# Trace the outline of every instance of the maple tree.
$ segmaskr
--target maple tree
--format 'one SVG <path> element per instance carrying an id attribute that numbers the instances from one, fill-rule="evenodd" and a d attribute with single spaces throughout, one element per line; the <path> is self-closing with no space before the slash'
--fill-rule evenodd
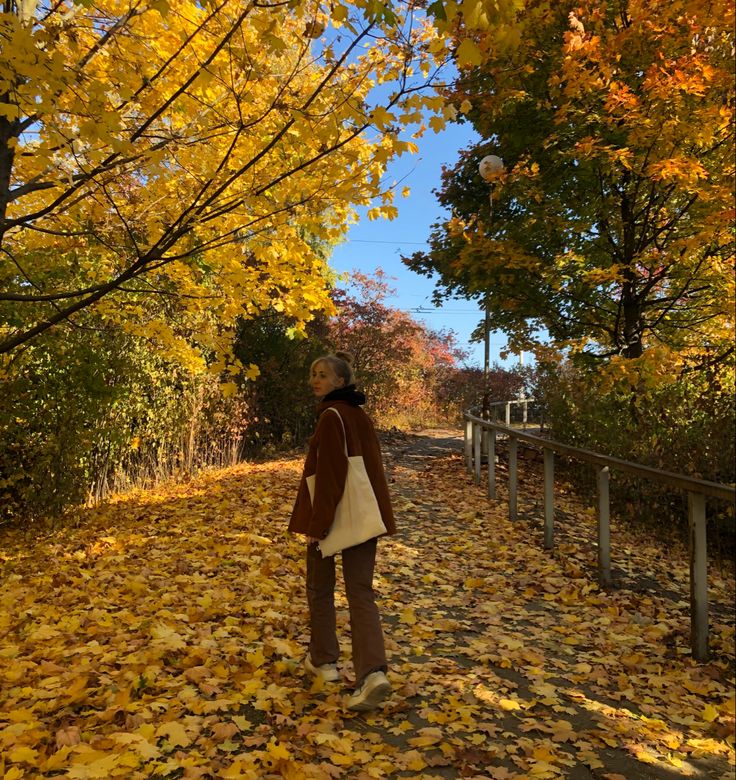
<path id="1" fill-rule="evenodd" d="M 7 353 L 92 305 L 99 317 L 125 323 L 128 331 L 154 335 L 164 349 L 180 337 L 168 320 L 144 322 L 139 314 L 151 297 L 172 297 L 197 320 L 206 309 L 226 328 L 238 316 L 251 316 L 272 304 L 302 324 L 314 309 L 329 308 L 324 261 L 309 242 L 310 235 L 332 244 L 345 232 L 354 205 L 379 199 L 374 213 L 392 216 L 393 189 L 381 179 L 388 159 L 416 148 L 400 136 L 400 116 L 442 107 L 442 100 L 421 93 L 444 54 L 434 55 L 422 44 L 431 33 L 429 23 L 412 19 L 412 9 L 403 5 L 389 16 L 365 2 L 331 6 L 305 2 L 278 4 L 144 0 L 127 5 L 113 1 L 100 3 L 21 4 L 2 14 L 0 32 L 6 53 L 0 72 L 0 220 L 3 336 L 0 351 Z M 195 323 L 205 347 L 228 353 L 217 331 Z M 392 89 L 375 98 L 373 87 L 390 80 Z"/>
<path id="2" fill-rule="evenodd" d="M 454 110 L 428 88 L 447 55 L 445 40 L 414 2 L 261 2 L 158 0 L 47 3 L 42 0 L 10 1 L 0 16 L 0 36 L 6 56 L 0 67 L 0 351 L 7 354 L 58 324 L 75 323 L 77 314 L 93 306 L 98 317 L 123 323 L 129 332 L 154 339 L 163 350 L 191 347 L 168 317 L 147 319 L 140 314 L 152 297 L 174 298 L 190 317 L 202 351 L 213 350 L 236 371 L 224 334 L 238 316 L 252 316 L 273 306 L 291 316 L 299 329 L 315 310 L 330 308 L 324 262 L 309 237 L 332 244 L 344 234 L 356 204 L 373 204 L 370 216 L 394 216 L 394 187 L 382 177 L 389 159 L 417 148 L 400 130 L 432 116 L 435 131 Z M 476 24 L 487 26 L 491 1 L 462 2 L 466 13 L 476 6 Z M 431 9 L 445 17 L 457 12 L 458 4 L 438 2 Z M 201 321 L 204 310 L 217 317 L 219 329 Z"/>
<path id="3" fill-rule="evenodd" d="M 379 268 L 372 277 L 353 270 L 348 287 L 338 287 L 332 296 L 338 313 L 327 321 L 326 340 L 336 349 L 348 350 L 353 356 L 360 387 L 366 390 L 368 401 L 367 408 L 380 426 L 415 426 L 432 418 L 435 422 L 442 414 L 438 408 L 440 384 L 447 373 L 454 371 L 465 353 L 457 347 L 453 333 L 435 331 L 415 319 L 407 312 L 388 306 L 385 299 L 396 291 L 391 288 L 389 277 Z"/>
<path id="4" fill-rule="evenodd" d="M 644 2 L 595 0 L 566 4 L 532 0 L 502 34 L 476 36 L 455 54 L 463 73 L 449 97 L 483 138 L 461 154 L 458 163 L 444 174 L 440 200 L 453 214 L 433 230 L 430 251 L 405 259 L 415 271 L 440 274 L 439 293 L 459 293 L 482 299 L 491 309 L 493 326 L 506 330 L 515 346 L 529 348 L 545 331 L 553 344 L 600 357 L 638 358 L 648 351 L 656 363 L 714 363 L 733 351 L 734 324 L 733 225 L 734 128 L 733 35 L 734 11 L 731 2 L 690 0 Z M 488 183 L 479 178 L 478 163 L 488 153 L 502 157 L 506 169 Z"/>

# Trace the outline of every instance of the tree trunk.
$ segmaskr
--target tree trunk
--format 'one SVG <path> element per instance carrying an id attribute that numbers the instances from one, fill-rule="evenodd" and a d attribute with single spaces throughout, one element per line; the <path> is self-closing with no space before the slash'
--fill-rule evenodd
<path id="1" fill-rule="evenodd" d="M 623 284 L 622 295 L 623 321 L 623 331 L 622 335 L 623 345 L 622 355 L 627 358 L 638 358 L 643 354 L 642 331 L 643 331 L 642 306 L 635 293 L 633 283 L 628 281 Z"/>
<path id="2" fill-rule="evenodd" d="M 0 116 L 0 246 L 6 229 L 5 221 L 10 197 L 10 183 L 15 151 L 10 140 L 17 140 L 20 126 L 18 118 L 9 119 L 4 116 Z M 15 3 L 5 3 L 2 10 L 8 13 L 15 11 L 21 24 L 31 25 L 35 17 L 38 0 L 19 0 Z M 13 105 L 10 92 L 5 92 L 0 97 L 0 104 Z M 14 81 L 12 89 L 19 85 Z"/>
<path id="3" fill-rule="evenodd" d="M 10 182 L 14 159 L 14 149 L 9 142 L 17 136 L 16 120 L 10 121 L 5 117 L 0 117 L 0 245 L 5 231 L 5 222 L 10 194 Z M 7 103 L 8 94 L 0 96 L 0 103 Z"/>
<path id="4" fill-rule="evenodd" d="M 621 354 L 627 358 L 639 358 L 643 353 L 642 335 L 643 331 L 643 312 L 642 303 L 636 293 L 636 283 L 637 277 L 634 268 L 636 256 L 636 222 L 631 201 L 625 190 L 625 186 L 629 179 L 628 172 L 623 175 L 624 188 L 621 199 L 622 239 L 622 246 L 626 267 L 621 295 L 621 304 L 623 313 L 622 350 Z"/>

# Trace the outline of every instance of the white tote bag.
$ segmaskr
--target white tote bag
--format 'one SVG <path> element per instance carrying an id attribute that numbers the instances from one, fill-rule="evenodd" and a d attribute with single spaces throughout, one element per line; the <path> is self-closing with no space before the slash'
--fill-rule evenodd
<path id="1" fill-rule="evenodd" d="M 340 413 L 333 407 L 328 407 L 327 411 L 335 412 L 340 420 L 345 438 L 344 452 L 348 460 L 348 468 L 344 492 L 336 508 L 334 520 L 326 538 L 320 541 L 318 545 L 323 557 L 333 556 L 340 551 L 386 533 L 387 529 L 382 519 L 379 507 L 361 455 L 353 456 L 348 455 L 345 427 Z M 315 475 L 306 478 L 311 500 L 314 501 Z"/>

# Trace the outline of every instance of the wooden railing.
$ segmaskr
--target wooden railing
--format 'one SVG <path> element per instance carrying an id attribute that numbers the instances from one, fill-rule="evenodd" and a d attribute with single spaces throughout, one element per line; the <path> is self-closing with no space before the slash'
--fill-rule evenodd
<path id="1" fill-rule="evenodd" d="M 585 450 L 547 439 L 504 424 L 483 419 L 467 411 L 464 415 L 465 423 L 465 460 L 468 470 L 474 474 L 476 484 L 480 484 L 482 467 L 481 454 L 482 442 L 485 437 L 488 477 L 488 497 L 496 499 L 495 458 L 496 438 L 499 433 L 508 438 L 508 511 L 510 520 L 516 520 L 518 511 L 518 446 L 522 443 L 542 450 L 544 467 L 544 547 L 551 550 L 554 540 L 554 457 L 555 453 L 593 464 L 597 470 L 598 575 L 600 584 L 605 587 L 611 586 L 611 565 L 609 485 L 611 471 L 618 471 L 636 475 L 688 493 L 688 511 L 690 558 L 691 643 L 693 658 L 704 662 L 708 657 L 708 598 L 707 575 L 706 496 L 736 504 L 736 488 L 729 485 L 702 480 Z"/>

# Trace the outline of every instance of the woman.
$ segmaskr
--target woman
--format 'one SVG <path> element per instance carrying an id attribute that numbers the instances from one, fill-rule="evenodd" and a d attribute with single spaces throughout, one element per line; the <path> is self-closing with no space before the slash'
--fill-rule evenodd
<path id="1" fill-rule="evenodd" d="M 347 472 L 346 443 L 349 456 L 362 455 L 388 535 L 395 533 L 395 525 L 377 437 L 372 422 L 361 408 L 365 401 L 364 394 L 356 390 L 350 356 L 341 352 L 316 359 L 310 368 L 310 385 L 319 402 L 318 407 L 319 418 L 315 432 L 310 441 L 303 473 L 289 526 L 290 531 L 307 536 L 307 594 L 310 617 L 311 640 L 304 664 L 307 671 L 329 683 L 340 679 L 337 664 L 339 652 L 334 601 L 335 579 L 335 558 L 322 556 L 317 544 L 327 536 L 344 489 Z M 356 686 L 347 703 L 348 709 L 359 711 L 374 709 L 390 694 L 391 686 L 387 676 L 387 663 L 382 629 L 373 589 L 373 579 L 377 542 L 375 538 L 342 551 L 342 565 L 350 616 L 351 637 Z M 313 501 L 310 497 L 307 476 L 315 476 Z M 332 406 L 339 414 L 323 413 Z"/>

